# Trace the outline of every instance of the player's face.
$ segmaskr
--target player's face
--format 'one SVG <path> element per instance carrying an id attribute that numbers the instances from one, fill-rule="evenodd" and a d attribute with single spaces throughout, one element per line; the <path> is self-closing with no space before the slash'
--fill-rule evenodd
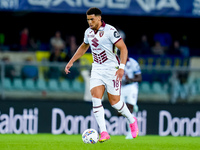
<path id="1" fill-rule="evenodd" d="M 100 22 L 101 24 L 101 16 L 89 15 L 87 15 L 87 21 L 89 25 L 90 28 L 94 30 L 98 30 L 101 25 Z"/>

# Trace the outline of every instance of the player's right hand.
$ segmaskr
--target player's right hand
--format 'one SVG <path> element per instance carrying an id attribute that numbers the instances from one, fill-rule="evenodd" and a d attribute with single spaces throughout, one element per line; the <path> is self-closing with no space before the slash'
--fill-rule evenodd
<path id="1" fill-rule="evenodd" d="M 120 81 L 122 81 L 122 78 L 124 73 L 124 69 L 119 69 L 115 72 L 117 73 L 114 75 L 118 77 L 116 79 Z"/>
<path id="2" fill-rule="evenodd" d="M 70 73 L 69 69 L 74 65 L 70 63 L 68 63 L 65 68 L 65 72 L 66 74 Z"/>

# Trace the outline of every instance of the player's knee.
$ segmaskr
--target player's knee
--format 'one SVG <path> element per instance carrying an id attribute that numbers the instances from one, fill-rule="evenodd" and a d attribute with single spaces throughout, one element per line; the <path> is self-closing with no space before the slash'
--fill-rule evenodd
<path id="1" fill-rule="evenodd" d="M 112 106 L 116 104 L 120 101 L 120 96 L 118 95 L 114 95 L 108 94 L 108 98 L 110 103 Z"/>
<path id="2" fill-rule="evenodd" d="M 105 91 L 100 88 L 96 87 L 91 89 L 91 93 L 92 97 L 100 99 L 102 99 L 104 92 Z M 98 89 L 99 89 L 99 90 L 98 91 Z"/>

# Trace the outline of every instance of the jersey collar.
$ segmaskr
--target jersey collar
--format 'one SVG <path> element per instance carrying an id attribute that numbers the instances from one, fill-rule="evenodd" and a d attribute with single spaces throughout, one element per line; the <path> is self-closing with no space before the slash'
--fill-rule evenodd
<path id="1" fill-rule="evenodd" d="M 105 25 L 106 25 L 104 21 L 102 19 L 102 24 L 98 31 L 100 31 L 104 30 Z"/>
<path id="2" fill-rule="evenodd" d="M 105 27 L 105 25 L 106 25 L 104 21 L 102 19 L 102 24 L 100 28 L 98 30 L 94 30 L 94 32 L 96 35 L 98 31 L 103 31 Z"/>

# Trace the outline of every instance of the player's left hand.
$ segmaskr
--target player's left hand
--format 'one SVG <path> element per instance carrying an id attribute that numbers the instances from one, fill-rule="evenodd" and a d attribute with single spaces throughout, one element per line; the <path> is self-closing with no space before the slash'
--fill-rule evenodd
<path id="1" fill-rule="evenodd" d="M 115 72 L 117 73 L 115 75 L 118 77 L 116 79 L 120 81 L 122 81 L 123 73 L 124 75 L 124 70 L 123 69 L 119 69 Z"/>

